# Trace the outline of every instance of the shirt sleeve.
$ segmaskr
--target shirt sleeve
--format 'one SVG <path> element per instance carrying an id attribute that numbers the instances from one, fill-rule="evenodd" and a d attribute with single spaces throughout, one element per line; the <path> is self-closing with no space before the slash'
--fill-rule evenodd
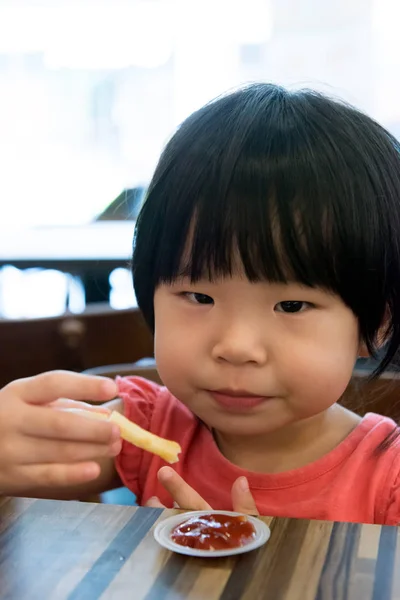
<path id="1" fill-rule="evenodd" d="M 118 386 L 120 396 L 123 402 L 124 415 L 130 420 L 146 430 L 150 430 L 155 401 L 161 386 L 140 377 L 118 377 L 116 381 Z M 140 483 L 140 474 L 143 457 L 143 450 L 123 440 L 122 450 L 115 460 L 116 469 L 124 486 L 131 490 L 139 499 L 141 496 Z"/>
<path id="2" fill-rule="evenodd" d="M 395 475 L 389 494 L 387 506 L 385 519 L 384 521 L 386 525 L 390 525 L 399 526 L 400 524 L 400 470 L 398 470 L 397 475 Z"/>

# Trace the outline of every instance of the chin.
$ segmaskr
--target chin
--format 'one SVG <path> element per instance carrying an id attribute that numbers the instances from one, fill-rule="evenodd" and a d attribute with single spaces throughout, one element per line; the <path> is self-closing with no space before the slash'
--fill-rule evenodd
<path id="1" fill-rule="evenodd" d="M 225 415 L 221 418 L 207 419 L 202 419 L 210 428 L 214 429 L 223 434 L 239 436 L 254 436 L 267 435 L 293 423 L 293 419 L 276 419 L 272 421 L 271 419 L 261 419 L 259 415 L 244 415 L 239 413 L 234 415 Z"/>

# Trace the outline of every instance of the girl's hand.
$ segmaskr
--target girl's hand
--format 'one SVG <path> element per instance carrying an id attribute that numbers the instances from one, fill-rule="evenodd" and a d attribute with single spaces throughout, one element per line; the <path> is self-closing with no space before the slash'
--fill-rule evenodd
<path id="1" fill-rule="evenodd" d="M 158 479 L 163 486 L 170 494 L 174 500 L 174 504 L 179 508 L 190 510 L 209 510 L 213 508 L 210 505 L 170 467 L 162 467 L 158 473 Z M 246 477 L 239 477 L 233 484 L 231 492 L 233 511 L 251 515 L 259 515 L 255 502 L 249 489 Z M 146 506 L 166 508 L 157 497 L 153 497 L 147 501 Z"/>
<path id="2" fill-rule="evenodd" d="M 90 406 L 83 402 L 72 402 L 76 400 L 107 401 L 117 396 L 117 386 L 112 380 L 63 371 L 55 371 L 12 382 L 0 390 L 0 493 L 11 495 L 17 494 L 38 488 L 67 487 L 87 482 L 97 478 L 100 473 L 100 467 L 95 461 L 101 457 L 117 455 L 120 450 L 120 437 L 118 427 L 110 423 L 86 418 L 73 412 L 59 410 L 63 408 L 82 408 L 92 410 Z M 73 401 L 59 400 L 59 398 L 69 398 Z"/>

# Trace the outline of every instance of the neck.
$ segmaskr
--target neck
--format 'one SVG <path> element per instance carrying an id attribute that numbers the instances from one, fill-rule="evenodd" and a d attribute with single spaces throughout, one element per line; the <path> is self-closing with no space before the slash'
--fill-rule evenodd
<path id="1" fill-rule="evenodd" d="M 340 442 L 344 440 L 360 421 L 360 417 L 336 404 L 325 411 L 310 418 L 292 423 L 273 432 L 257 436 L 249 436 L 231 435 L 216 431 L 213 432 L 215 440 L 222 454 L 231 462 L 244 469 L 257 472 L 275 473 L 299 468 L 316 460 L 334 449 Z"/>

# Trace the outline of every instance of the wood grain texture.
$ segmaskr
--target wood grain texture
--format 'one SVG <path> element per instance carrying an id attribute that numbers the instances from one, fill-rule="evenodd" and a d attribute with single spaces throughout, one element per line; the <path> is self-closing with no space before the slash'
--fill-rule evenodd
<path id="1" fill-rule="evenodd" d="M 400 600 L 400 556 L 399 529 L 395 527 L 276 518 L 264 518 L 271 528 L 271 538 L 265 546 L 250 553 L 224 559 L 196 559 L 171 553 L 158 546 L 153 537 L 155 524 L 178 511 L 43 500 L 0 498 L 0 599 L 14 600 L 78 600 L 131 598 L 142 600 Z"/>

